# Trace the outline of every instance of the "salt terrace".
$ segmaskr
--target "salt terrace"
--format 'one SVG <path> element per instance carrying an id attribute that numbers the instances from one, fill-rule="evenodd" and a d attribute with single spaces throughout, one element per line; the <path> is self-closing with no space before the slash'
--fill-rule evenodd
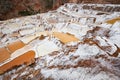
<path id="1" fill-rule="evenodd" d="M 120 22 L 120 5 L 104 4 L 77 4 L 67 3 L 56 10 L 30 16 L 12 19 L 0 22 L 0 76 L 0 80 L 119 80 L 120 78 Z"/>

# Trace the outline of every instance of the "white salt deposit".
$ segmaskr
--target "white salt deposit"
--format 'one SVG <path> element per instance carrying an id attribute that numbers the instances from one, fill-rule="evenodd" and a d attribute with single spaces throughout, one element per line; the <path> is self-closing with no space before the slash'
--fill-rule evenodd
<path id="1" fill-rule="evenodd" d="M 105 6 L 114 7 L 118 6 L 119 8 L 119 5 L 106 4 L 73 4 L 69 3 L 62 6 L 56 10 L 52 12 L 44 13 L 26 17 L 24 17 L 17 19 L 13 19 L 6 21 L 2 22 L 5 23 L 1 25 L 0 32 L 2 32 L 2 34 L 8 34 L 4 38 L 0 38 L 0 42 L 2 43 L 0 47 L 5 46 L 12 41 L 18 39 L 25 43 L 27 45 L 26 46 L 22 48 L 17 50 L 13 53 L 11 54 L 11 58 L 2 63 L 0 63 L 0 67 L 1 66 L 20 56 L 21 55 L 30 50 L 34 50 L 36 53 L 35 58 L 41 58 L 36 61 L 36 66 L 31 69 L 36 70 L 41 69 L 41 73 L 45 78 L 52 78 L 55 80 L 119 80 L 120 78 L 118 75 L 119 69 L 110 62 L 110 60 L 120 57 L 120 51 L 117 57 L 112 57 L 106 54 L 108 53 L 112 55 L 117 49 L 117 45 L 120 49 L 120 23 L 119 21 L 113 24 L 114 25 L 106 23 L 107 20 L 120 16 L 120 12 L 108 13 L 110 12 L 104 12 L 104 10 L 106 10 Z M 71 42 L 66 44 L 62 44 L 59 40 L 54 37 L 53 38 L 52 32 L 60 32 L 69 33 L 77 37 L 81 41 L 77 42 Z M 100 30 L 96 33 L 98 34 L 92 33 L 91 32 L 91 37 L 93 41 L 97 40 L 95 44 L 91 45 L 87 43 L 83 44 L 83 42 L 85 38 L 89 38 L 87 34 L 89 30 L 93 30 L 96 26 L 100 26 Z M 31 68 L 26 67 L 26 70 L 22 72 L 18 73 L 15 72 L 19 70 L 14 69 L 16 70 L 14 71 L 10 71 L 8 74 L 12 77 L 11 80 L 13 80 L 18 77 L 24 76 L 25 75 L 29 72 Z M 9 34 L 11 34 L 16 31 L 21 35 L 18 37 L 10 37 Z M 91 6 L 95 7 L 99 7 L 103 8 L 101 11 L 93 10 Z M 44 35 L 45 38 L 43 40 L 39 40 L 40 35 Z M 95 56 L 99 56 L 100 55 L 104 55 L 106 58 L 103 57 L 96 59 Z M 86 10 L 88 9 L 83 9 L 84 6 L 88 6 L 92 9 Z M 107 29 L 109 30 L 108 35 L 104 34 Z M 101 12 L 105 13 L 101 15 L 96 15 Z M 57 21 L 52 22 L 48 21 L 52 19 Z M 0 79 L 3 80 L 1 79 L 5 76 L 1 74 Z M 28 76 L 33 77 L 34 77 L 32 73 Z M 39 15 L 40 19 L 36 19 Z M 119 66 L 119 62 L 118 62 L 117 66 L 118 67 Z M 95 34 L 93 38 L 92 34 Z M 13 74 L 9 73 L 11 72 L 15 73 Z M 105 47 L 110 47 L 108 48 Z M 108 60 L 106 59 L 109 58 Z M 63 68 L 60 67 L 62 66 Z"/>

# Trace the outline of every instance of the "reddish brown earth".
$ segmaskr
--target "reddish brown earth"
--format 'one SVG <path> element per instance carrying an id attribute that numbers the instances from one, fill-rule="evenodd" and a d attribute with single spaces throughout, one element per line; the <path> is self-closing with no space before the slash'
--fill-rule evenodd
<path id="1" fill-rule="evenodd" d="M 120 4 L 120 1 L 118 0 L 0 0 L 0 20 L 4 20 L 8 19 L 22 16 L 31 15 L 44 12 L 58 8 L 59 6 L 64 4 L 65 3 L 104 3 L 102 4 L 106 3 L 115 4 Z"/>
<path id="2" fill-rule="evenodd" d="M 11 52 L 12 53 L 18 49 L 19 49 L 25 46 L 25 45 L 22 41 L 18 40 L 19 41 L 16 41 L 12 43 L 7 45 L 7 47 Z"/>
<path id="3" fill-rule="evenodd" d="M 5 48 L 0 48 L 0 63 L 4 61 L 9 58 L 10 58 L 10 52 Z"/>
<path id="4" fill-rule="evenodd" d="M 8 62 L 8 63 L 3 65 L 3 66 L 0 67 L 0 74 L 3 73 L 8 70 L 16 66 L 20 65 L 24 63 L 28 65 L 34 62 L 35 52 L 33 51 L 29 51 L 20 56 L 16 58 L 10 62 Z M 28 58 L 28 56 L 29 56 L 29 57 Z"/>

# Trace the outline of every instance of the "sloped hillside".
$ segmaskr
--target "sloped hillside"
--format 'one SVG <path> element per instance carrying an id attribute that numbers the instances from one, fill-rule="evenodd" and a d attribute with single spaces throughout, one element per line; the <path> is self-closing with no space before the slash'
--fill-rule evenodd
<path id="1" fill-rule="evenodd" d="M 104 4 L 78 4 L 68 3 L 55 10 L 40 14 L 12 19 L 0 22 L 0 76 L 0 80 L 119 80 L 120 78 L 120 22 L 120 10 L 119 12 L 120 5 Z"/>
<path id="2" fill-rule="evenodd" d="M 108 3 L 106 4 L 120 4 L 120 1 L 118 0 L 0 0 L 0 20 L 4 20 L 23 16 L 31 15 L 39 13 L 47 12 L 48 11 L 57 9 L 58 7 L 66 3 L 93 3 L 104 4 Z"/>

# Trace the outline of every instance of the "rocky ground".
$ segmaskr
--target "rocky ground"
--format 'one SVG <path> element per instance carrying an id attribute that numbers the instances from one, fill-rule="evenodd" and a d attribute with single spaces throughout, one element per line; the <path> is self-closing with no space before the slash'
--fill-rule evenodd
<path id="1" fill-rule="evenodd" d="M 0 20 L 4 20 L 23 16 L 31 15 L 39 13 L 46 12 L 50 10 L 54 10 L 58 8 L 60 6 L 66 3 L 91 3 L 106 4 L 104 3 L 111 4 L 120 4 L 120 1 L 118 0 L 0 0 Z"/>
<path id="2" fill-rule="evenodd" d="M 25 45 L 21 48 L 16 50 L 12 53 L 11 54 L 9 59 L 5 61 L 0 63 L 0 72 L 2 71 L 1 68 L 4 64 L 13 60 L 21 55 L 25 52 L 32 50 L 35 52 L 35 61 L 31 64 L 28 65 L 22 64 L 16 67 L 12 68 L 8 70 L 4 73 L 0 75 L 0 79 L 3 80 L 119 80 L 120 78 L 120 41 L 120 5 L 104 4 L 74 4 L 70 3 L 72 4 L 66 4 L 60 7 L 56 10 L 50 11 L 46 13 L 38 14 L 31 16 L 24 17 L 2 21 L 0 23 L 0 48 L 10 48 L 7 46 L 17 40 L 22 41 Z M 29 55 L 26 59 L 30 57 Z M 15 64 L 10 64 L 13 65 Z"/>

